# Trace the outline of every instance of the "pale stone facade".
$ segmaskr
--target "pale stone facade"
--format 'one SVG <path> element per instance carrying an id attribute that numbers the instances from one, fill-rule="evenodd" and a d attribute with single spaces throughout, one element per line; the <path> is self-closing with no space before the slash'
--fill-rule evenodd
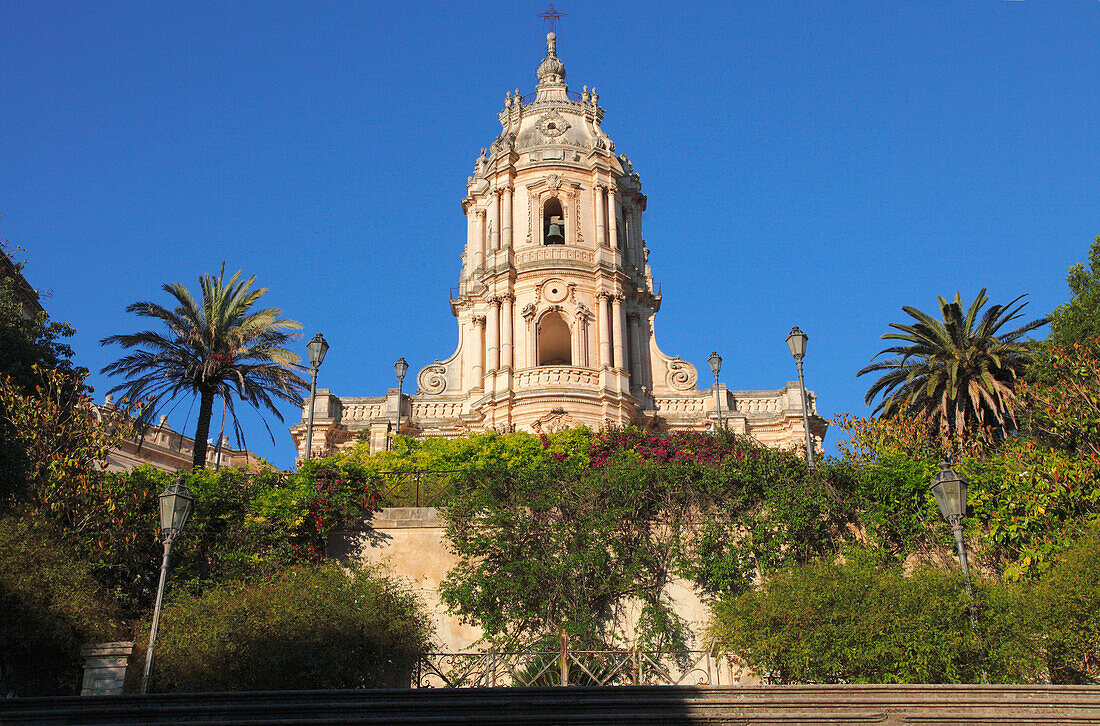
<path id="1" fill-rule="evenodd" d="M 143 437 L 122 441 L 108 452 L 107 470 L 114 472 L 128 471 L 142 465 L 150 465 L 158 469 L 170 472 L 191 470 L 194 448 L 194 439 L 172 429 L 167 422 L 167 416 L 162 416 L 158 424 L 146 426 Z M 260 458 L 245 449 L 235 449 L 231 447 L 229 437 L 223 435 L 220 447 L 213 439 L 208 442 L 206 466 L 210 471 L 225 468 L 243 468 L 250 469 L 261 464 Z M 104 403 L 92 406 L 93 414 L 100 420 L 116 410 L 112 395 L 107 395 Z"/>
<path id="2" fill-rule="evenodd" d="M 693 364 L 662 352 L 656 342 L 653 324 L 663 296 L 652 275 L 641 224 L 647 201 L 637 173 L 601 128 L 604 112 L 595 89 L 573 94 L 566 89 L 564 64 L 556 57 L 556 37 L 551 32 L 533 96 L 506 94 L 499 137 L 477 158 L 462 205 L 467 218 L 467 236 L 457 294 L 449 301 L 459 327 L 459 345 L 449 357 L 424 366 L 416 377 L 417 393 L 401 397 L 402 434 L 421 436 L 456 436 L 485 430 L 544 432 L 583 424 L 595 429 L 636 424 L 664 431 L 701 429 L 718 419 L 716 400 L 721 399 L 724 425 L 769 445 L 789 448 L 804 445 L 800 387 L 794 381 L 774 391 L 698 390 L 698 373 Z M 312 450 L 319 453 L 347 445 L 368 433 L 373 451 L 384 448 L 397 420 L 398 390 L 381 397 L 341 397 L 323 389 L 317 393 Z M 306 449 L 304 422 L 291 429 L 301 455 Z M 816 443 L 821 441 L 827 424 L 814 414 L 811 426 Z"/>

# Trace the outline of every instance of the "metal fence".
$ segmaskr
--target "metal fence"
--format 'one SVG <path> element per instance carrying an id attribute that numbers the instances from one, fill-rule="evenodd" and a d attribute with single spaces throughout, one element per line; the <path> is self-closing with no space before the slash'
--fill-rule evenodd
<path id="1" fill-rule="evenodd" d="M 452 477 L 460 472 L 458 470 L 420 470 L 408 471 L 381 472 L 382 482 L 382 506 L 391 507 L 423 507 L 436 506 L 443 502 L 453 490 Z"/>
<path id="2" fill-rule="evenodd" d="M 561 649 L 556 651 L 492 651 L 453 653 L 436 652 L 425 654 L 414 672 L 414 688 L 515 687 L 586 685 L 594 686 L 617 685 L 721 685 L 718 659 L 708 650 L 656 651 L 635 649 L 625 650 L 571 650 L 564 638 Z"/>

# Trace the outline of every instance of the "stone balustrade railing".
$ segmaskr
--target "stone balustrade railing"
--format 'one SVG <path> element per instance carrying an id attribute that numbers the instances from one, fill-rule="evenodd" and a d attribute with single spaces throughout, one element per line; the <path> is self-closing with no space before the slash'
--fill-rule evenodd
<path id="1" fill-rule="evenodd" d="M 382 403 L 373 404 L 353 404 L 345 403 L 342 407 L 342 419 L 346 421 L 367 421 L 381 416 L 383 407 Z"/>
<path id="2" fill-rule="evenodd" d="M 536 262 L 569 260 L 587 263 L 592 263 L 594 258 L 592 252 L 577 248 L 561 245 L 563 246 L 554 246 L 542 247 L 517 253 L 515 257 L 517 266 Z"/>
<path id="3" fill-rule="evenodd" d="M 598 388 L 600 384 L 600 375 L 598 371 L 592 369 L 568 366 L 542 366 L 533 368 L 523 369 L 516 372 L 513 386 L 518 390 L 544 387 L 549 386 L 557 387 L 566 386 L 585 388 Z"/>

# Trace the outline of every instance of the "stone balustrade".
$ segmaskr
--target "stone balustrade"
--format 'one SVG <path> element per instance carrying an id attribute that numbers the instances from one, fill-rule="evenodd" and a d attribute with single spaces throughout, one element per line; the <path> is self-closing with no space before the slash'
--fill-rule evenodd
<path id="1" fill-rule="evenodd" d="M 516 390 L 550 387 L 598 388 L 600 384 L 600 374 L 598 370 L 569 366 L 540 366 L 535 368 L 521 369 L 515 373 L 514 386 Z"/>
<path id="2" fill-rule="evenodd" d="M 343 403 L 341 418 L 345 421 L 368 421 L 382 416 L 383 403 L 377 403 L 361 404 L 359 403 Z"/>
<path id="3" fill-rule="evenodd" d="M 563 246 L 548 246 L 520 252 L 515 255 L 516 265 L 521 266 L 546 261 L 573 261 L 591 264 L 594 259 L 593 253 L 579 248 L 561 245 Z"/>

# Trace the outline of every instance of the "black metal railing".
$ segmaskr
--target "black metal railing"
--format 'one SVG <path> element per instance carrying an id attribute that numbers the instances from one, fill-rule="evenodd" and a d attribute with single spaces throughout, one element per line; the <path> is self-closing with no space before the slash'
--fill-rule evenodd
<path id="1" fill-rule="evenodd" d="M 453 480 L 460 470 L 416 470 L 412 471 L 401 471 L 381 472 L 382 488 L 381 504 L 385 507 L 425 507 L 436 506 L 444 502 L 453 491 Z"/>

